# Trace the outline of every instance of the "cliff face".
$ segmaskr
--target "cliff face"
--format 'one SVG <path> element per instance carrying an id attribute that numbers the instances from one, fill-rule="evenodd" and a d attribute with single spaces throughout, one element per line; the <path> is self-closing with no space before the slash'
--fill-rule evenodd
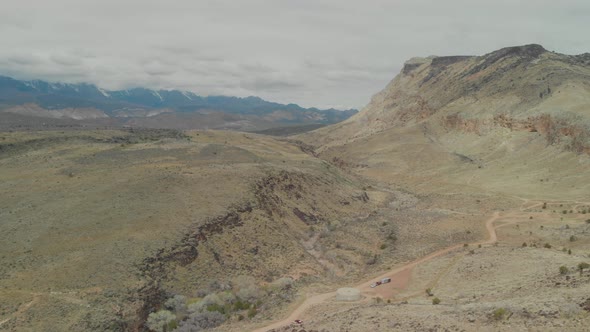
<path id="1" fill-rule="evenodd" d="M 567 55 L 550 52 L 539 45 L 526 45 L 501 49 L 482 56 L 455 56 L 414 58 L 406 62 L 402 70 L 360 113 L 341 123 L 323 128 L 302 137 L 305 142 L 316 145 L 316 152 L 331 160 L 335 156 L 352 165 L 366 165 L 366 173 L 375 172 L 375 166 L 398 172 L 439 172 L 420 164 L 404 170 L 400 166 L 415 165 L 417 151 L 430 151 L 430 156 L 421 156 L 426 163 L 457 169 L 451 156 L 456 153 L 489 162 L 498 162 L 485 154 L 496 147 L 510 150 L 515 164 L 519 157 L 514 151 L 536 151 L 540 153 L 550 147 L 554 154 L 565 152 L 578 156 L 590 156 L 590 54 Z"/>
<path id="2" fill-rule="evenodd" d="M 405 64 L 400 74 L 396 77 L 380 92 L 374 96 L 369 104 L 358 114 L 344 122 L 319 131 L 314 139 L 326 146 L 367 137 L 391 128 L 412 126 L 425 121 L 444 125 L 455 124 L 450 129 L 460 129 L 466 127 L 477 127 L 477 131 L 486 131 L 483 127 L 501 125 L 507 121 L 515 124 L 512 129 L 535 130 L 542 133 L 552 133 L 561 136 L 586 131 L 590 118 L 590 53 L 573 56 L 554 53 L 545 50 L 541 45 L 532 45 L 505 48 L 482 56 L 449 56 L 412 59 Z M 548 119 L 560 127 L 557 133 L 539 128 L 533 129 Z M 552 143 L 560 141 L 559 137 L 548 139 Z M 504 120 L 494 122 L 495 118 Z M 460 121 L 464 125 L 457 126 Z"/>

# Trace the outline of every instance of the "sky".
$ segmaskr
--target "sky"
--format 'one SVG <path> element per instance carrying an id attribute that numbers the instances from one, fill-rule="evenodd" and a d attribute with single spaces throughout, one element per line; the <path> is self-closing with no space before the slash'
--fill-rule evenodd
<path id="1" fill-rule="evenodd" d="M 306 107 L 361 108 L 399 72 L 405 61 L 415 56 L 444 55 L 482 55 L 503 47 L 536 43 L 551 51 L 568 54 L 590 53 L 590 1 L 586 0 L 444 0 L 362 0 L 171 0 L 165 1 L 135 0 L 0 0 L 0 74 L 21 79 L 39 79 L 71 83 L 88 82 L 110 90 L 137 87 L 186 90 L 202 95 L 258 96 L 268 100 L 284 103 L 296 103 Z"/>

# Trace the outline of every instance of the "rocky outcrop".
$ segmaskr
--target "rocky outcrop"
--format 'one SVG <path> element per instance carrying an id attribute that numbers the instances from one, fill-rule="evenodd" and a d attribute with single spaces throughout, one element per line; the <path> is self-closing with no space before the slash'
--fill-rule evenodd
<path id="1" fill-rule="evenodd" d="M 473 118 L 467 119 L 456 113 L 447 116 L 443 118 L 442 123 L 447 130 L 458 130 L 464 132 L 474 133 L 480 135 L 485 135 L 495 128 L 504 128 L 514 131 L 518 131 L 535 132 L 541 134 L 546 140 L 548 145 L 561 144 L 567 149 L 576 153 L 590 154 L 590 127 L 546 114 L 530 117 L 523 119 L 515 118 L 505 114 L 499 114 L 490 119 L 483 119 Z"/>
<path id="2" fill-rule="evenodd" d="M 406 62 L 402 70 L 381 92 L 377 93 L 362 111 L 343 123 L 317 130 L 303 141 L 322 147 L 317 151 L 321 152 L 332 147 L 367 138 L 392 129 L 408 127 L 427 122 L 434 125 L 442 124 L 448 128 L 459 128 L 470 132 L 491 133 L 484 128 L 495 126 L 542 133 L 551 144 L 564 144 L 563 148 L 580 153 L 587 150 L 586 129 L 590 122 L 590 114 L 586 111 L 590 102 L 590 55 L 586 54 L 572 56 L 547 51 L 540 45 L 533 44 L 505 48 L 480 56 L 454 56 L 414 58 Z"/>

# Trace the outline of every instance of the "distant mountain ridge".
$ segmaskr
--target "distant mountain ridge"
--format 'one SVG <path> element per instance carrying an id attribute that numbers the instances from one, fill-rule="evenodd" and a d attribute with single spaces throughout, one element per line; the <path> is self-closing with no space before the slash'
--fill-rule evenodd
<path id="1" fill-rule="evenodd" d="M 192 92 L 175 90 L 154 90 L 143 88 L 111 91 L 86 83 L 71 84 L 65 83 L 53 83 L 40 80 L 23 81 L 0 75 L 0 112 L 20 113 L 29 116 L 83 120 L 101 118 L 116 118 L 124 122 L 132 121 L 134 125 L 142 126 L 142 118 L 162 116 L 176 113 L 180 119 L 179 126 L 186 130 L 187 121 L 191 122 L 191 114 L 197 117 L 199 121 L 192 119 L 196 129 L 200 129 L 198 123 L 207 123 L 206 127 L 211 128 L 211 122 L 201 120 L 212 112 L 226 113 L 228 121 L 214 121 L 213 127 L 223 129 L 244 129 L 257 130 L 281 126 L 337 123 L 357 113 L 354 109 L 346 110 L 307 108 L 294 104 L 282 104 L 268 101 L 252 96 L 243 98 L 227 96 L 200 96 Z M 166 127 L 175 127 L 171 121 L 166 121 Z M 149 127 L 158 126 L 151 118 Z M 239 126 L 235 121 L 241 121 Z M 75 113 L 76 117 L 69 115 Z"/>

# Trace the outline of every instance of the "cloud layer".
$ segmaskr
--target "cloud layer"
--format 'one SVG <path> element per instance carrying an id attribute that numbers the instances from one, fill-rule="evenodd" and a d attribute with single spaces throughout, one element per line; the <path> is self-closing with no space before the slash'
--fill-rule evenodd
<path id="1" fill-rule="evenodd" d="M 109 90 L 143 86 L 153 88 L 189 90 L 202 95 L 217 94 L 244 96 L 255 95 L 274 101 L 321 107 L 361 107 L 398 73 L 404 61 L 414 56 L 470 54 L 483 54 L 505 46 L 538 43 L 559 53 L 576 54 L 590 51 L 589 25 L 590 5 L 588 1 L 505 0 L 485 1 L 463 0 L 436 1 L 414 0 L 368 0 L 364 1 L 334 0 L 246 0 L 242 1 L 210 0 L 149 1 L 143 0 L 61 0 L 45 1 L 19 0 L 2 6 L 0 13 L 0 73 L 22 79 L 38 78 L 55 81 L 94 83 Z"/>

